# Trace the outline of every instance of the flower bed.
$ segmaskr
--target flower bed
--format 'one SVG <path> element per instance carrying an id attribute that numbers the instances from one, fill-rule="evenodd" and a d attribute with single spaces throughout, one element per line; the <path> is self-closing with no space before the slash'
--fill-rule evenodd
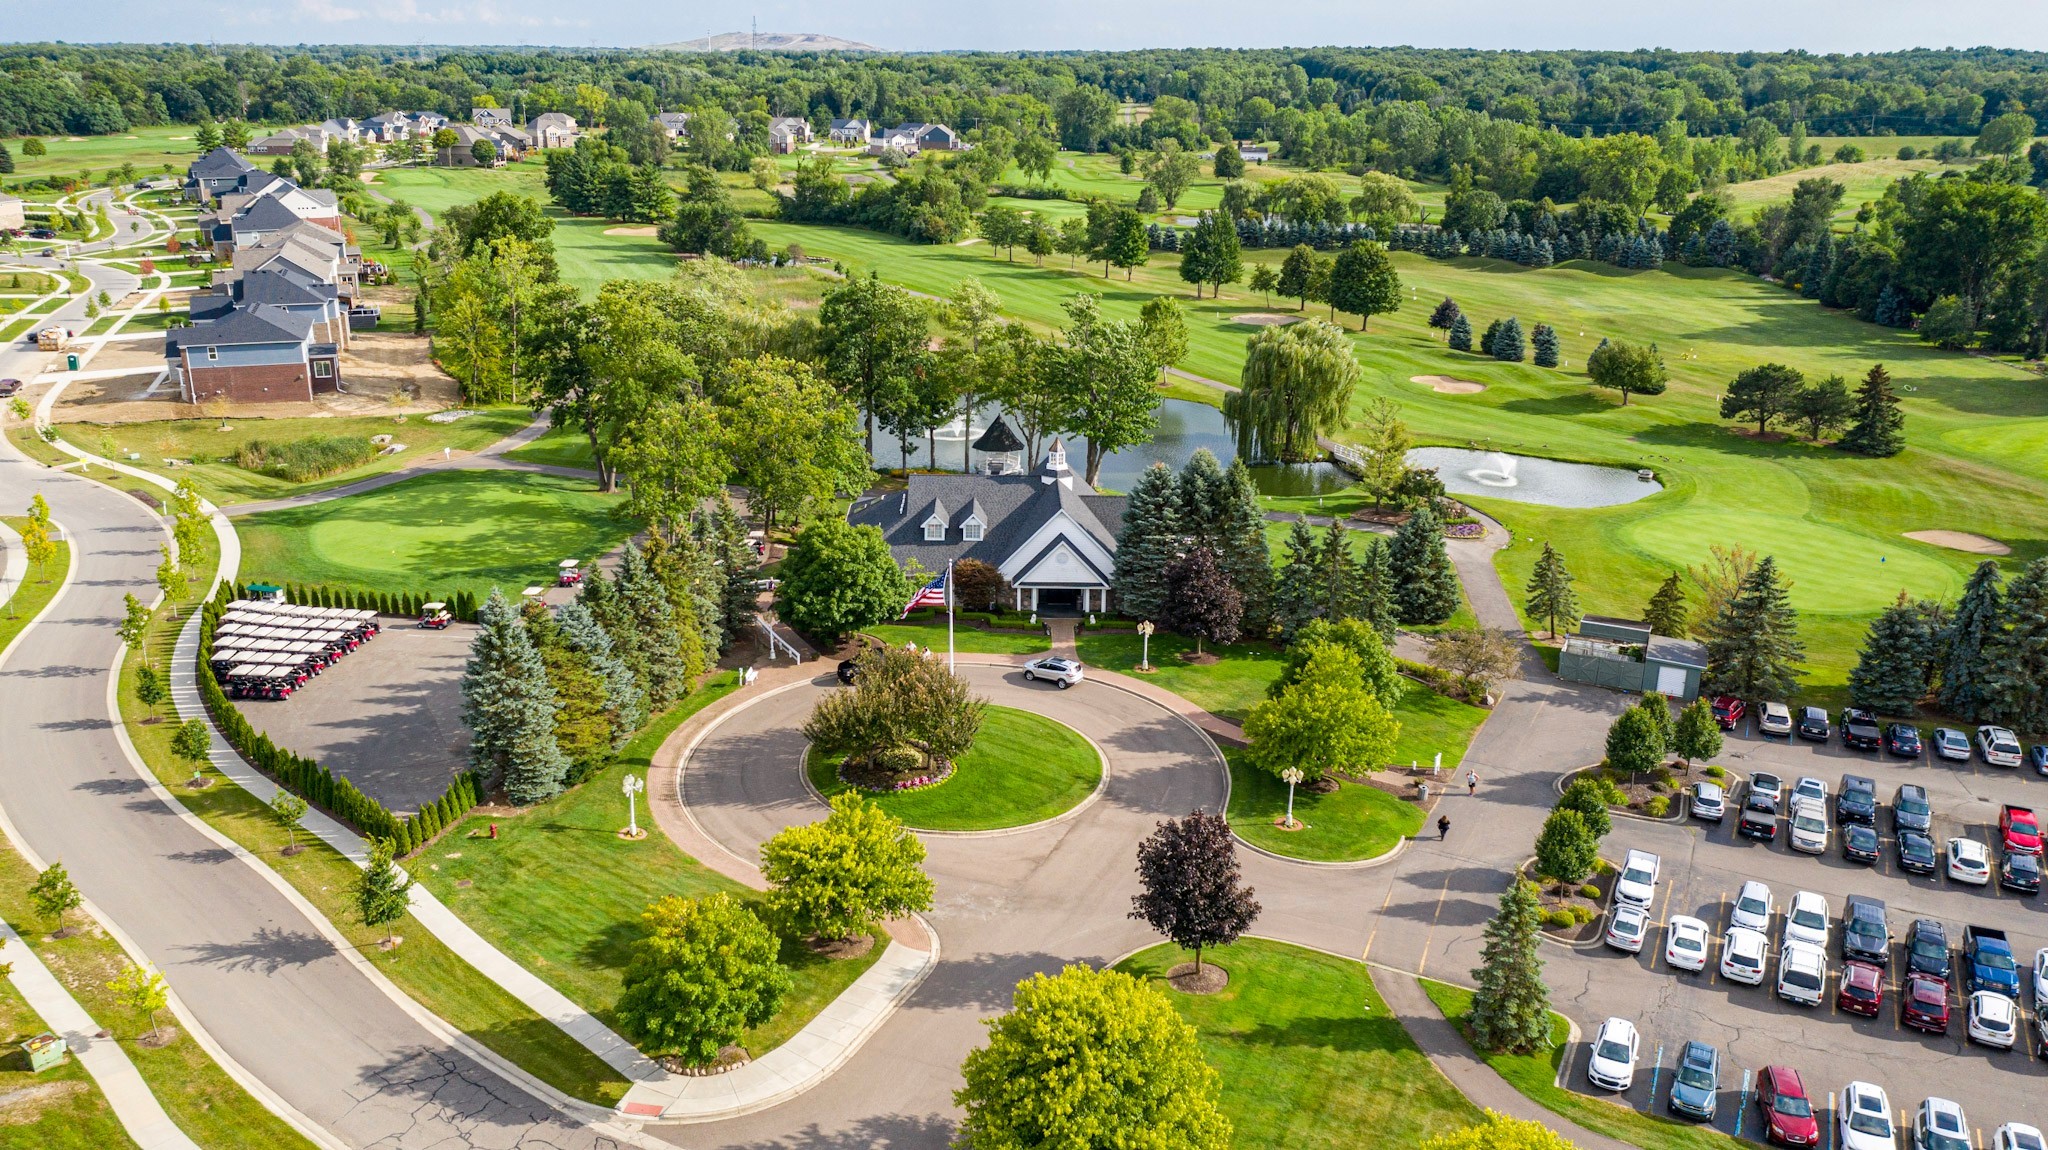
<path id="1" fill-rule="evenodd" d="M 944 762 L 936 773 L 921 773 L 907 777 L 883 779 L 870 772 L 870 764 L 861 763 L 849 774 L 850 759 L 839 764 L 835 772 L 840 781 L 851 787 L 869 794 L 884 794 L 923 790 L 938 786 L 952 778 L 955 768 L 950 761 Z M 892 773 L 873 768 L 878 773 Z"/>
<path id="2" fill-rule="evenodd" d="M 1469 523 L 1458 523 L 1447 525 L 1443 530 L 1444 536 L 1452 538 L 1480 538 L 1484 536 L 1485 530 L 1482 524 L 1475 522 Z"/>

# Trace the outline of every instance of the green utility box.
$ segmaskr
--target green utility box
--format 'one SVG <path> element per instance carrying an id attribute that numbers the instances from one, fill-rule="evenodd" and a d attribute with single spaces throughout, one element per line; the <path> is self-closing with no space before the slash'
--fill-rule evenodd
<path id="1" fill-rule="evenodd" d="M 66 1040 L 52 1033 L 46 1032 L 22 1044 L 22 1048 L 28 1057 L 30 1069 L 35 1072 L 40 1072 L 63 1063 L 68 1048 Z"/>
<path id="2" fill-rule="evenodd" d="M 75 372 L 79 369 L 79 356 L 74 353 L 67 355 L 67 370 Z"/>

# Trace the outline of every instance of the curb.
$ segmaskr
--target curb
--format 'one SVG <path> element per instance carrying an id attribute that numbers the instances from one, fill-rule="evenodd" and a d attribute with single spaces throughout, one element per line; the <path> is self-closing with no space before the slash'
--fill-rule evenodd
<path id="1" fill-rule="evenodd" d="M 1682 789 L 1674 793 L 1676 813 L 1659 818 L 1611 806 L 1607 808 L 1611 817 L 1626 819 L 1658 825 L 1680 825 L 1687 822 L 1689 811 L 1689 798 Z M 1586 772 L 1599 769 L 1599 764 L 1589 764 L 1560 774 L 1552 782 L 1554 791 L 1561 796 L 1571 780 Z"/>
<path id="2" fill-rule="evenodd" d="M 1311 860 L 1288 856 L 1263 848 L 1246 840 L 1233 827 L 1232 836 L 1236 842 L 1257 854 L 1288 864 L 1321 869 L 1342 871 L 1371 869 L 1393 862 L 1404 854 L 1410 843 L 1416 840 L 1411 836 L 1402 836 L 1390 850 L 1363 860 L 1337 861 Z"/>
<path id="3" fill-rule="evenodd" d="M 1030 832 L 1058 825 L 1075 818 L 1095 804 L 1105 791 L 1109 780 L 1108 760 L 1099 745 L 1086 735 L 1062 723 L 1057 724 L 1085 740 L 1095 752 L 1101 767 L 1097 784 L 1091 792 L 1069 809 L 1048 818 L 1017 826 L 974 831 L 954 831 L 919 828 L 905 823 L 903 828 L 920 836 L 961 840 L 1001 838 Z M 808 770 L 811 748 L 807 745 L 798 767 L 799 780 L 811 798 L 828 807 L 830 802 L 817 789 L 809 778 Z M 1058 722 L 1043 716 L 1036 716 L 1050 722 Z M 858 788 L 853 788 L 856 792 L 866 794 Z"/>
<path id="4" fill-rule="evenodd" d="M 1604 929 L 1590 939 L 1575 942 L 1554 937 L 1545 928 L 1539 928 L 1540 941 L 1579 952 L 1597 949 L 1605 946 Z M 1524 871 L 1536 861 L 1533 854 L 1518 863 L 1513 873 L 1520 880 Z M 1612 914 L 1612 897 L 1610 892 L 1608 904 L 1592 922 L 1605 923 Z"/>

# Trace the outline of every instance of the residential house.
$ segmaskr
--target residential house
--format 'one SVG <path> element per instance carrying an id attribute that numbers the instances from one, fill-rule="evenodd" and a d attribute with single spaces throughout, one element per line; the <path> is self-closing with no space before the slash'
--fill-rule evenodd
<path id="1" fill-rule="evenodd" d="M 873 131 L 872 121 L 859 118 L 836 118 L 831 121 L 828 136 L 833 143 L 860 145 L 866 143 Z"/>
<path id="2" fill-rule="evenodd" d="M 920 151 L 915 134 L 896 130 L 887 130 L 870 137 L 866 152 L 875 155 L 891 150 L 913 155 Z"/>
<path id="3" fill-rule="evenodd" d="M 267 172 L 253 171 L 245 175 L 244 190 L 220 193 L 214 211 L 200 214 L 197 222 L 202 235 L 213 245 L 218 260 L 230 261 L 237 247 L 259 241 L 264 235 L 287 228 L 297 221 L 310 222 L 339 233 L 341 225 L 336 193 L 328 189 L 305 189 L 290 180 Z"/>
<path id="4" fill-rule="evenodd" d="M 335 344 L 315 341 L 313 318 L 277 305 L 259 304 L 235 307 L 167 334 L 166 359 L 173 380 L 186 402 L 198 404 L 220 397 L 235 402 L 311 401 L 314 395 L 339 391 L 339 350 Z"/>
<path id="5" fill-rule="evenodd" d="M 18 196 L 0 194 L 0 231 L 20 232 L 26 228 L 24 201 Z"/>
<path id="6" fill-rule="evenodd" d="M 361 125 L 353 119 L 344 117 L 326 120 L 315 126 L 332 140 L 338 139 L 353 143 L 361 142 L 362 132 Z"/>
<path id="7" fill-rule="evenodd" d="M 392 143 L 409 138 L 413 133 L 414 120 L 411 114 L 403 111 L 381 112 L 362 123 L 363 135 L 366 141 L 384 144 Z"/>
<path id="8" fill-rule="evenodd" d="M 776 117 L 771 120 L 769 128 L 769 141 L 771 150 L 779 154 L 793 153 L 811 142 L 813 138 L 813 130 L 806 120 L 796 117 Z"/>
<path id="9" fill-rule="evenodd" d="M 652 117 L 654 124 L 662 130 L 671 141 L 680 141 L 688 138 L 689 132 L 688 128 L 689 112 L 659 112 Z"/>
<path id="10" fill-rule="evenodd" d="M 302 221 L 289 227 L 264 236 L 260 241 L 239 247 L 232 255 L 229 268 L 215 274 L 215 283 L 228 282 L 280 260 L 313 276 L 322 282 L 334 284 L 343 303 L 353 306 L 358 297 L 362 266 L 360 250 L 348 243 L 344 234 Z"/>
<path id="11" fill-rule="evenodd" d="M 525 127 L 536 148 L 572 148 L 581 133 L 575 118 L 563 112 L 547 112 L 533 118 Z"/>
<path id="12" fill-rule="evenodd" d="M 1266 145 L 1240 144 L 1237 150 L 1241 159 L 1248 162 L 1264 163 L 1268 161 L 1270 153 Z"/>
<path id="13" fill-rule="evenodd" d="M 309 141 L 321 154 L 325 153 L 329 139 L 328 133 L 317 124 L 282 128 L 278 132 L 253 140 L 247 149 L 250 155 L 285 156 L 291 155 L 300 140 Z"/>
<path id="14" fill-rule="evenodd" d="M 254 165 L 241 155 L 223 146 L 212 149 L 189 163 L 184 188 L 188 198 L 201 202 L 211 202 L 221 191 L 236 189 L 245 174 L 256 170 Z"/>
<path id="15" fill-rule="evenodd" d="M 904 491 L 857 502 L 848 514 L 851 523 L 879 527 L 899 563 L 915 559 L 928 571 L 944 571 L 949 562 L 972 558 L 991 564 L 1011 586 L 1016 610 L 1108 611 L 1118 535 L 1127 499 L 1098 493 L 1070 470 L 1062 443 L 1053 442 L 1042 464 L 1030 474 L 912 474 Z"/>
<path id="16" fill-rule="evenodd" d="M 269 305 L 309 318 L 313 324 L 312 339 L 317 343 L 331 343 L 346 346 L 349 330 L 348 313 L 335 284 L 322 281 L 315 275 L 279 258 L 262 267 L 226 283 L 214 285 L 190 297 L 190 316 L 195 321 L 215 319 L 236 308 Z"/>
<path id="17" fill-rule="evenodd" d="M 484 127 L 469 125 L 454 125 L 451 129 L 457 141 L 451 148 L 437 149 L 434 155 L 434 163 L 440 166 L 469 167 L 483 166 L 476 157 L 475 146 L 479 141 L 489 143 L 495 151 L 495 156 L 488 164 L 493 167 L 519 159 L 531 145 L 529 134 L 517 128 Z"/>
<path id="18" fill-rule="evenodd" d="M 917 150 L 964 150 L 965 144 L 954 130 L 944 124 L 920 123 L 903 123 L 890 130 L 890 136 L 907 136 L 912 140 Z"/>
<path id="19" fill-rule="evenodd" d="M 470 116 L 471 123 L 480 128 L 507 128 L 516 126 L 511 110 L 506 108 L 492 107 L 473 107 Z"/>

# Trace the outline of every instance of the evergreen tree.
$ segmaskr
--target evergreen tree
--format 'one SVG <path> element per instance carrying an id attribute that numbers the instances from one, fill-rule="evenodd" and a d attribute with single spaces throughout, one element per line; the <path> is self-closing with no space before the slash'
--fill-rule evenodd
<path id="1" fill-rule="evenodd" d="M 553 620 L 565 645 L 583 656 L 602 685 L 604 705 L 611 717 L 614 749 L 620 746 L 647 721 L 648 713 L 646 695 L 628 663 L 618 655 L 610 636 L 583 603 L 573 602 L 559 607 Z"/>
<path id="2" fill-rule="evenodd" d="M 1556 368 L 1560 361 L 1559 339 L 1554 328 L 1550 324 L 1539 323 L 1532 328 L 1530 337 L 1535 367 Z"/>
<path id="3" fill-rule="evenodd" d="M 1854 422 L 1835 446 L 1844 450 L 1871 456 L 1886 457 L 1898 454 L 1903 448 L 1903 416 L 1888 374 L 1882 364 L 1875 364 L 1869 371 L 1856 391 Z"/>
<path id="4" fill-rule="evenodd" d="M 1809 250 L 1807 259 L 1804 265 L 1800 289 L 1803 296 L 1809 299 L 1819 299 L 1822 286 L 1834 262 L 1835 251 L 1831 231 L 1823 227 Z"/>
<path id="5" fill-rule="evenodd" d="M 1273 569 L 1258 492 L 1248 468 L 1241 457 L 1235 459 L 1224 477 L 1223 501 L 1220 509 L 1218 551 L 1222 569 L 1242 600 L 1243 633 L 1255 638 L 1266 638 L 1272 624 Z"/>
<path id="6" fill-rule="evenodd" d="M 1940 638 L 1938 707 L 1943 711 L 1971 723 L 1981 721 L 1988 713 L 1989 697 L 1985 648 L 1999 628 L 2004 609 L 1999 564 L 1988 559 L 1981 562 L 1971 576 Z"/>
<path id="7" fill-rule="evenodd" d="M 1478 345 L 1480 353 L 1490 357 L 1495 356 L 1495 344 L 1503 325 L 1503 321 L 1496 319 L 1489 323 L 1481 337 Z"/>
<path id="8" fill-rule="evenodd" d="M 1716 267 L 1729 267 L 1737 262 L 1739 250 L 1737 237 L 1733 226 L 1727 219 L 1723 218 L 1715 221 L 1706 234 L 1704 245 L 1708 260 Z"/>
<path id="9" fill-rule="evenodd" d="M 1461 314 L 1459 307 L 1450 297 L 1445 297 L 1434 310 L 1428 320 L 1428 327 L 1447 331 Z"/>
<path id="10" fill-rule="evenodd" d="M 1470 1035 L 1475 1046 L 1488 1052 L 1526 1054 L 1544 1050 L 1549 1044 L 1551 1025 L 1547 988 L 1542 977 L 1539 905 L 1533 888 L 1518 879 L 1503 892 L 1496 913 L 1485 928 L 1480 965 L 1471 972 L 1476 984 L 1469 1017 Z"/>
<path id="11" fill-rule="evenodd" d="M 1355 617 L 1367 623 L 1389 644 L 1393 641 L 1399 621 L 1398 586 L 1393 573 L 1390 546 L 1384 538 L 1374 535 L 1367 540 L 1365 553 L 1358 565 L 1358 592 L 1355 598 Z"/>
<path id="12" fill-rule="evenodd" d="M 1291 643 L 1302 627 L 1322 614 L 1321 550 L 1307 523 L 1302 519 L 1296 519 L 1291 526 L 1287 542 L 1287 553 L 1276 578 L 1272 606 L 1272 618 L 1282 644 Z M 1119 576 L 1121 572 L 1122 546 L 1119 550 Z"/>
<path id="13" fill-rule="evenodd" d="M 1545 619 L 1547 632 L 1553 637 L 1558 634 L 1558 623 L 1561 618 L 1568 625 L 1576 622 L 1580 614 L 1572 577 L 1561 555 L 1546 541 L 1526 589 L 1525 609 L 1532 619 Z"/>
<path id="14" fill-rule="evenodd" d="M 1496 360 L 1520 363 L 1526 356 L 1526 347 L 1524 333 L 1518 318 L 1510 317 L 1499 323 L 1499 329 L 1493 336 L 1490 352 Z"/>
<path id="15" fill-rule="evenodd" d="M 758 596 L 754 584 L 759 575 L 758 556 L 748 539 L 746 525 L 725 493 L 721 491 L 718 505 L 712 513 L 698 520 L 698 547 L 712 558 L 717 572 L 715 591 L 715 613 L 722 640 L 718 649 L 729 648 L 738 636 L 752 632 L 755 626 Z"/>
<path id="16" fill-rule="evenodd" d="M 1653 595 L 1644 612 L 1644 621 L 1655 635 L 1671 637 L 1682 637 L 1688 633 L 1690 615 L 1683 583 L 1679 572 L 1672 572 Z"/>
<path id="17" fill-rule="evenodd" d="M 1848 677 L 1850 696 L 1855 705 L 1890 715 L 1910 715 L 1925 693 L 1927 685 L 1925 669 L 1936 637 L 1927 630 L 1928 619 L 1902 592 L 1894 604 L 1887 608 L 1869 627 L 1858 661 Z"/>
<path id="18" fill-rule="evenodd" d="M 15 166 L 12 154 L 3 142 L 0 142 L 0 174 L 13 174 Z"/>
<path id="19" fill-rule="evenodd" d="M 1126 505 L 1113 578 L 1114 603 L 1122 614 L 1143 620 L 1162 620 L 1167 600 L 1167 572 L 1177 558 L 1180 538 L 1179 487 L 1172 472 L 1162 463 L 1156 463 L 1142 474 Z"/>
<path id="20" fill-rule="evenodd" d="M 1362 578 L 1356 557 L 1350 548 L 1348 536 L 1340 523 L 1334 522 L 1325 530 L 1319 557 L 1319 590 L 1318 617 L 1335 619 L 1351 616 L 1358 598 Z"/>
<path id="21" fill-rule="evenodd" d="M 1389 561 L 1397 589 L 1398 614 L 1401 622 L 1412 625 L 1441 624 L 1454 614 L 1460 603 L 1460 589 L 1456 573 L 1447 554 L 1440 524 L 1433 510 L 1425 505 L 1416 509 L 1398 531 L 1390 547 Z"/>
<path id="22" fill-rule="evenodd" d="M 1228 485 L 1225 474 L 1214 453 L 1206 448 L 1198 448 L 1183 467 L 1177 479 L 1176 488 L 1180 532 L 1186 539 L 1220 549 L 1222 542 L 1222 528 Z"/>
<path id="23" fill-rule="evenodd" d="M 639 657 L 627 659 L 640 675 L 652 706 L 660 707 L 688 692 L 691 686 L 683 653 L 685 639 L 676 624 L 674 604 L 670 592 L 640 549 L 629 541 L 622 554 L 616 585 L 620 626 L 610 630 L 616 645 L 629 647 Z"/>
<path id="24" fill-rule="evenodd" d="M 541 656 L 532 643 L 520 618 L 496 587 L 478 613 L 479 631 L 472 643 L 463 681 L 464 717 L 472 732 L 471 765 L 485 776 L 487 786 L 503 786 L 511 801 L 524 806 L 558 794 L 570 767 L 554 739 L 556 697 Z"/>
<path id="25" fill-rule="evenodd" d="M 1472 350 L 1472 333 L 1470 323 L 1463 314 L 1454 316 L 1449 327 L 1447 345 L 1450 350 L 1468 352 Z"/>
<path id="26" fill-rule="evenodd" d="M 1729 694 L 1741 698 L 1789 698 L 1797 692 L 1797 666 L 1803 658 L 1803 648 L 1798 640 L 1796 614 L 1790 606 L 1786 587 L 1781 584 L 1774 558 L 1767 555 L 1758 561 L 1710 625 L 1706 641 L 1709 663 L 1705 688 L 1711 694 Z"/>
<path id="27" fill-rule="evenodd" d="M 2048 691 L 2042 691 L 2042 683 L 2048 683 L 2048 557 L 2032 561 L 2006 588 L 2000 625 L 1983 644 L 1983 689 L 1990 718 L 2028 738 L 2048 737 Z"/>

